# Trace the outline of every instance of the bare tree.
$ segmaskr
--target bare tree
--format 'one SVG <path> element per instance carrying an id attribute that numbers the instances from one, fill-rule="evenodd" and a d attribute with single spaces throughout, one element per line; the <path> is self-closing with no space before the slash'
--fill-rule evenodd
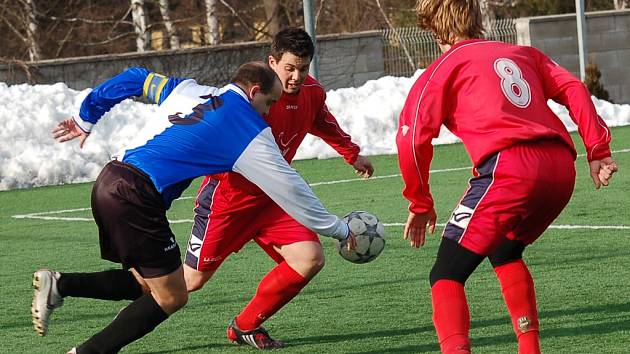
<path id="1" fill-rule="evenodd" d="M 417 67 L 414 62 L 406 46 L 397 30 L 389 20 L 381 5 L 380 0 L 375 0 L 375 2 L 383 17 L 388 26 L 394 33 L 397 39 L 402 47 L 408 61 L 411 67 L 415 70 Z"/>
<path id="2" fill-rule="evenodd" d="M 218 44 L 220 39 L 219 32 L 219 25 L 217 17 L 217 0 L 205 0 L 206 8 L 206 15 L 208 27 L 208 38 L 207 40 L 209 45 L 214 45 Z"/>
<path id="3" fill-rule="evenodd" d="M 249 32 L 253 34 L 252 39 L 255 39 L 256 36 L 261 35 L 266 36 L 270 38 L 274 36 L 264 29 L 260 29 L 252 24 L 256 21 L 253 19 L 249 19 L 249 21 L 239 14 L 239 11 L 236 11 L 234 7 L 233 7 L 225 0 L 219 0 L 231 13 L 233 17 L 237 19 Z M 238 4 L 243 7 L 241 3 Z"/>
<path id="4" fill-rule="evenodd" d="M 35 13 L 35 9 L 34 5 L 33 0 L 24 0 L 23 5 L 25 11 L 27 22 L 27 37 L 29 48 L 29 57 L 31 61 L 40 60 L 40 47 L 37 40 L 38 26 Z"/>
<path id="5" fill-rule="evenodd" d="M 137 50 L 139 52 L 144 52 L 149 50 L 150 46 L 150 39 L 149 34 L 147 30 L 147 18 L 145 13 L 144 4 L 144 0 L 131 0 L 131 7 L 132 19 L 134 27 L 135 32 L 137 36 L 136 38 Z"/>
<path id="6" fill-rule="evenodd" d="M 491 8 L 488 0 L 480 0 L 479 3 L 482 14 L 482 17 L 483 27 L 486 33 L 490 33 L 492 30 L 492 21 L 494 18 L 494 14 Z"/>
<path id="7" fill-rule="evenodd" d="M 629 3 L 630 1 L 628 0 L 614 0 L 614 8 L 617 10 L 626 9 L 624 8 L 630 7 Z"/>
<path id="8" fill-rule="evenodd" d="M 25 45 L 28 52 L 29 61 L 35 61 L 41 59 L 41 50 L 38 41 L 38 27 L 34 5 L 31 0 L 20 0 L 16 2 L 11 2 L 5 0 L 0 11 L 0 22 L 7 26 L 20 41 Z"/>
<path id="9" fill-rule="evenodd" d="M 265 25 L 262 29 L 266 29 L 270 34 L 274 34 L 278 32 L 282 29 L 289 26 L 289 20 L 287 16 L 285 7 L 277 0 L 264 0 L 264 6 L 267 19 L 267 23 Z"/>
<path id="10" fill-rule="evenodd" d="M 169 39 L 170 49 L 180 49 L 180 43 L 178 35 L 177 35 L 175 26 L 171 19 L 170 11 L 169 6 L 169 0 L 159 0 L 159 7 Z"/>

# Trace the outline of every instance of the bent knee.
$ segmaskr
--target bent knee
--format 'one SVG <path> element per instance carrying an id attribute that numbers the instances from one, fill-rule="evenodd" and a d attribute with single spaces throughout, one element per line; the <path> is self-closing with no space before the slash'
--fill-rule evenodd
<path id="1" fill-rule="evenodd" d="M 309 279 L 313 277 L 324 267 L 325 263 L 325 259 L 323 254 L 313 254 L 306 257 L 301 257 L 298 259 L 291 260 L 287 260 L 288 265 L 301 275 L 304 277 Z"/>
<path id="2" fill-rule="evenodd" d="M 213 275 L 214 271 L 201 271 L 195 270 L 191 268 L 185 268 L 184 275 L 186 286 L 188 292 L 193 292 L 201 289 L 205 284 Z"/>
<path id="3" fill-rule="evenodd" d="M 323 255 L 323 254 L 320 255 L 311 259 L 311 263 L 310 265 L 312 270 L 316 272 L 319 272 L 324 267 L 325 263 L 325 259 Z"/>
<path id="4" fill-rule="evenodd" d="M 170 315 L 185 306 L 188 301 L 188 292 L 178 292 L 174 293 L 162 294 L 158 296 L 154 293 L 154 297 L 156 301 L 164 311 Z"/>
<path id="5" fill-rule="evenodd" d="M 203 287 L 206 282 L 203 278 L 197 277 L 189 279 L 187 277 L 186 282 L 187 291 L 189 292 L 193 292 L 199 290 Z"/>

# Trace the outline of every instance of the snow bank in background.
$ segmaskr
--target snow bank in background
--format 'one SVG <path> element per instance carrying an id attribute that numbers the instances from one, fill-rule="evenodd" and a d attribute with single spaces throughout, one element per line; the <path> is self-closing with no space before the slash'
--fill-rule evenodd
<path id="1" fill-rule="evenodd" d="M 10 86 L 0 82 L 0 128 L 0 190 L 37 186 L 90 181 L 95 179 L 103 165 L 116 153 L 133 142 L 138 146 L 168 125 L 168 121 L 156 114 L 156 106 L 127 100 L 121 103 L 106 115 L 94 129 L 83 149 L 79 149 L 77 141 L 61 144 L 55 142 L 50 132 L 60 121 L 78 113 L 82 100 L 91 90 L 77 91 L 70 89 L 63 83 L 51 85 L 31 85 L 25 84 Z M 421 71 L 417 71 L 414 77 L 386 77 L 369 81 L 361 87 L 332 90 L 327 93 L 327 104 L 342 126 L 362 148 L 362 153 L 367 155 L 396 154 L 395 139 L 398 117 L 409 89 Z M 609 126 L 630 125 L 630 105 L 618 105 L 593 98 L 597 110 Z M 308 135 L 296 156 L 297 159 L 337 157 L 335 152 L 320 140 Z M 572 132 L 576 128 L 563 106 L 550 101 L 550 105 Z M 444 128 L 435 144 L 444 144 L 456 142 L 456 138 Z"/>

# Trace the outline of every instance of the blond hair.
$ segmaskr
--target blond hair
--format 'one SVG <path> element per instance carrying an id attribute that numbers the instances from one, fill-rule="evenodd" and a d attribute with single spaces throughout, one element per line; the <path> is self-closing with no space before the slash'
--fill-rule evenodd
<path id="1" fill-rule="evenodd" d="M 482 17 L 478 0 L 418 0 L 416 6 L 416 13 L 418 17 L 419 26 L 424 29 L 433 31 L 439 44 L 453 44 L 458 40 L 464 39 L 481 38 L 484 32 L 482 22 Z"/>

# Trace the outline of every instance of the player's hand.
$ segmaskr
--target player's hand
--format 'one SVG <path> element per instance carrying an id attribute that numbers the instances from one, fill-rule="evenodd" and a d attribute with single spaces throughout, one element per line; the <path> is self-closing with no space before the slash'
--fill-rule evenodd
<path id="1" fill-rule="evenodd" d="M 356 237 L 353 232 L 349 230 L 349 233 L 347 238 L 346 239 L 346 246 L 349 252 L 355 249 L 356 247 Z"/>
<path id="2" fill-rule="evenodd" d="M 80 148 L 82 148 L 89 134 L 80 129 L 75 122 L 73 118 L 68 118 L 57 125 L 52 131 L 54 139 L 61 143 L 71 140 L 78 137 L 79 141 Z"/>
<path id="3" fill-rule="evenodd" d="M 601 185 L 605 186 L 609 186 L 609 181 L 612 177 L 614 173 L 618 171 L 618 167 L 615 161 L 610 157 L 599 160 L 593 160 L 589 162 L 590 169 L 590 173 L 596 189 L 600 189 Z"/>
<path id="4" fill-rule="evenodd" d="M 355 173 L 367 179 L 367 178 L 371 177 L 374 171 L 374 169 L 371 162 L 367 157 L 360 155 L 359 155 L 356 160 L 354 164 L 352 165 L 355 170 Z"/>
<path id="5" fill-rule="evenodd" d="M 405 240 L 409 240 L 411 246 L 417 248 L 421 247 L 425 244 L 427 224 L 429 227 L 429 231 L 432 235 L 434 233 L 437 219 L 436 211 L 432 208 L 430 211 L 423 213 L 417 214 L 410 211 L 404 230 L 403 237 Z"/>

